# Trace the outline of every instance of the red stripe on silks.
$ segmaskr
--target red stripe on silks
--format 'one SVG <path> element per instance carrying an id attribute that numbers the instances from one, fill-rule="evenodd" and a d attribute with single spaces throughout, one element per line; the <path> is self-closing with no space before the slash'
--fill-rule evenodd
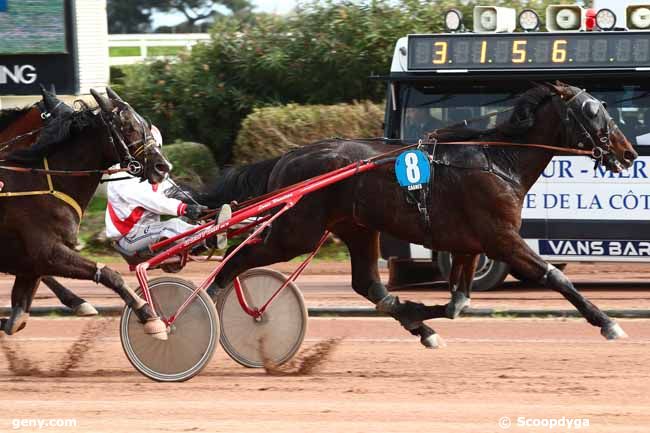
<path id="1" fill-rule="evenodd" d="M 182 216 L 184 215 L 187 208 L 187 204 L 181 202 L 178 206 L 177 209 L 177 214 L 178 216 Z"/>
<path id="2" fill-rule="evenodd" d="M 157 184 L 152 184 L 152 190 L 155 192 L 157 192 L 159 184 L 155 183 Z"/>
<path id="3" fill-rule="evenodd" d="M 136 207 L 127 218 L 123 220 L 118 217 L 110 203 L 109 202 L 107 207 L 112 223 L 123 236 L 127 235 L 138 221 L 140 220 L 145 211 L 145 209 L 141 207 Z"/>

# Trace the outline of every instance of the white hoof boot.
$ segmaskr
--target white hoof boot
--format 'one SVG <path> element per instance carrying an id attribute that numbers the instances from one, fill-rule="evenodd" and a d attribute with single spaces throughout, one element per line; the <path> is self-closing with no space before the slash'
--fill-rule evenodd
<path id="1" fill-rule="evenodd" d="M 85 317 L 94 316 L 98 315 L 98 311 L 89 303 L 88 302 L 84 302 L 73 309 L 73 313 L 74 312 L 76 316 Z"/>
<path id="2" fill-rule="evenodd" d="M 601 328 L 601 333 L 606 339 L 611 340 L 626 338 L 628 338 L 628 336 L 618 323 L 612 321 L 612 323 Z"/>
<path id="3" fill-rule="evenodd" d="M 164 322 L 159 318 L 158 317 L 149 319 L 144 325 L 144 333 L 149 335 L 153 338 L 160 340 L 167 340 L 168 336 L 167 332 L 167 328 Z"/>
<path id="4" fill-rule="evenodd" d="M 446 342 L 436 333 L 435 333 L 427 337 L 422 337 L 420 341 L 422 345 L 429 349 L 443 348 L 447 346 Z"/>

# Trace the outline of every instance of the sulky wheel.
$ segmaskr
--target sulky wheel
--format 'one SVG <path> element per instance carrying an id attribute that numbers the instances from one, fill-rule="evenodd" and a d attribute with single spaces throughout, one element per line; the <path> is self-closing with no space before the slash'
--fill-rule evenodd
<path id="1" fill-rule="evenodd" d="M 137 370 L 152 380 L 170 382 L 188 380 L 201 371 L 208 363 L 212 357 L 219 340 L 220 329 L 218 316 L 212 300 L 204 291 L 200 291 L 196 297 L 173 323 L 166 341 L 157 340 L 143 333 L 143 327 L 130 307 L 126 307 L 123 312 L 120 325 L 120 335 L 123 348 L 128 359 Z M 157 312 L 164 320 L 174 313 L 196 288 L 193 283 L 182 279 L 170 277 L 152 279 L 149 285 L 152 299 Z"/>
<path id="2" fill-rule="evenodd" d="M 217 308 L 221 322 L 221 345 L 232 359 L 246 367 L 258 368 L 263 366 L 265 359 L 276 365 L 283 364 L 292 358 L 300 348 L 306 332 L 308 315 L 301 292 L 295 284 L 291 283 L 279 294 L 260 318 L 256 319 L 245 313 L 239 303 L 233 282 L 220 293 L 217 302 Z M 270 269 L 258 268 L 242 273 L 239 278 L 246 301 L 251 308 L 260 308 L 287 279 L 282 273 Z M 264 354 L 260 353 L 263 345 Z"/>

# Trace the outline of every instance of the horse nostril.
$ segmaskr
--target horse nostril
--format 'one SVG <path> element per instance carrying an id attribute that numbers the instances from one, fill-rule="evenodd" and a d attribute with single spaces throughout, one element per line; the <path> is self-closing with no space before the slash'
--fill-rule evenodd
<path id="1" fill-rule="evenodd" d="M 626 150 L 624 153 L 624 158 L 627 160 L 631 161 L 635 160 L 638 156 L 638 153 L 635 151 Z"/>
<path id="2" fill-rule="evenodd" d="M 168 164 L 162 163 L 156 163 L 154 167 L 157 172 L 162 173 L 168 173 L 170 170 L 170 168 Z"/>

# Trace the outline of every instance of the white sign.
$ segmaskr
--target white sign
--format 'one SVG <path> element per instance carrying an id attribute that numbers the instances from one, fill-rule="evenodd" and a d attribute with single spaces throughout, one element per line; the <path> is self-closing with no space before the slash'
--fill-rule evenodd
<path id="1" fill-rule="evenodd" d="M 594 168 L 594 161 L 586 157 L 566 156 L 554 158 L 531 189 L 525 198 L 522 215 L 524 219 L 627 220 L 650 220 L 650 157 L 638 157 L 631 168 L 620 173 L 611 173 L 603 167 Z"/>

